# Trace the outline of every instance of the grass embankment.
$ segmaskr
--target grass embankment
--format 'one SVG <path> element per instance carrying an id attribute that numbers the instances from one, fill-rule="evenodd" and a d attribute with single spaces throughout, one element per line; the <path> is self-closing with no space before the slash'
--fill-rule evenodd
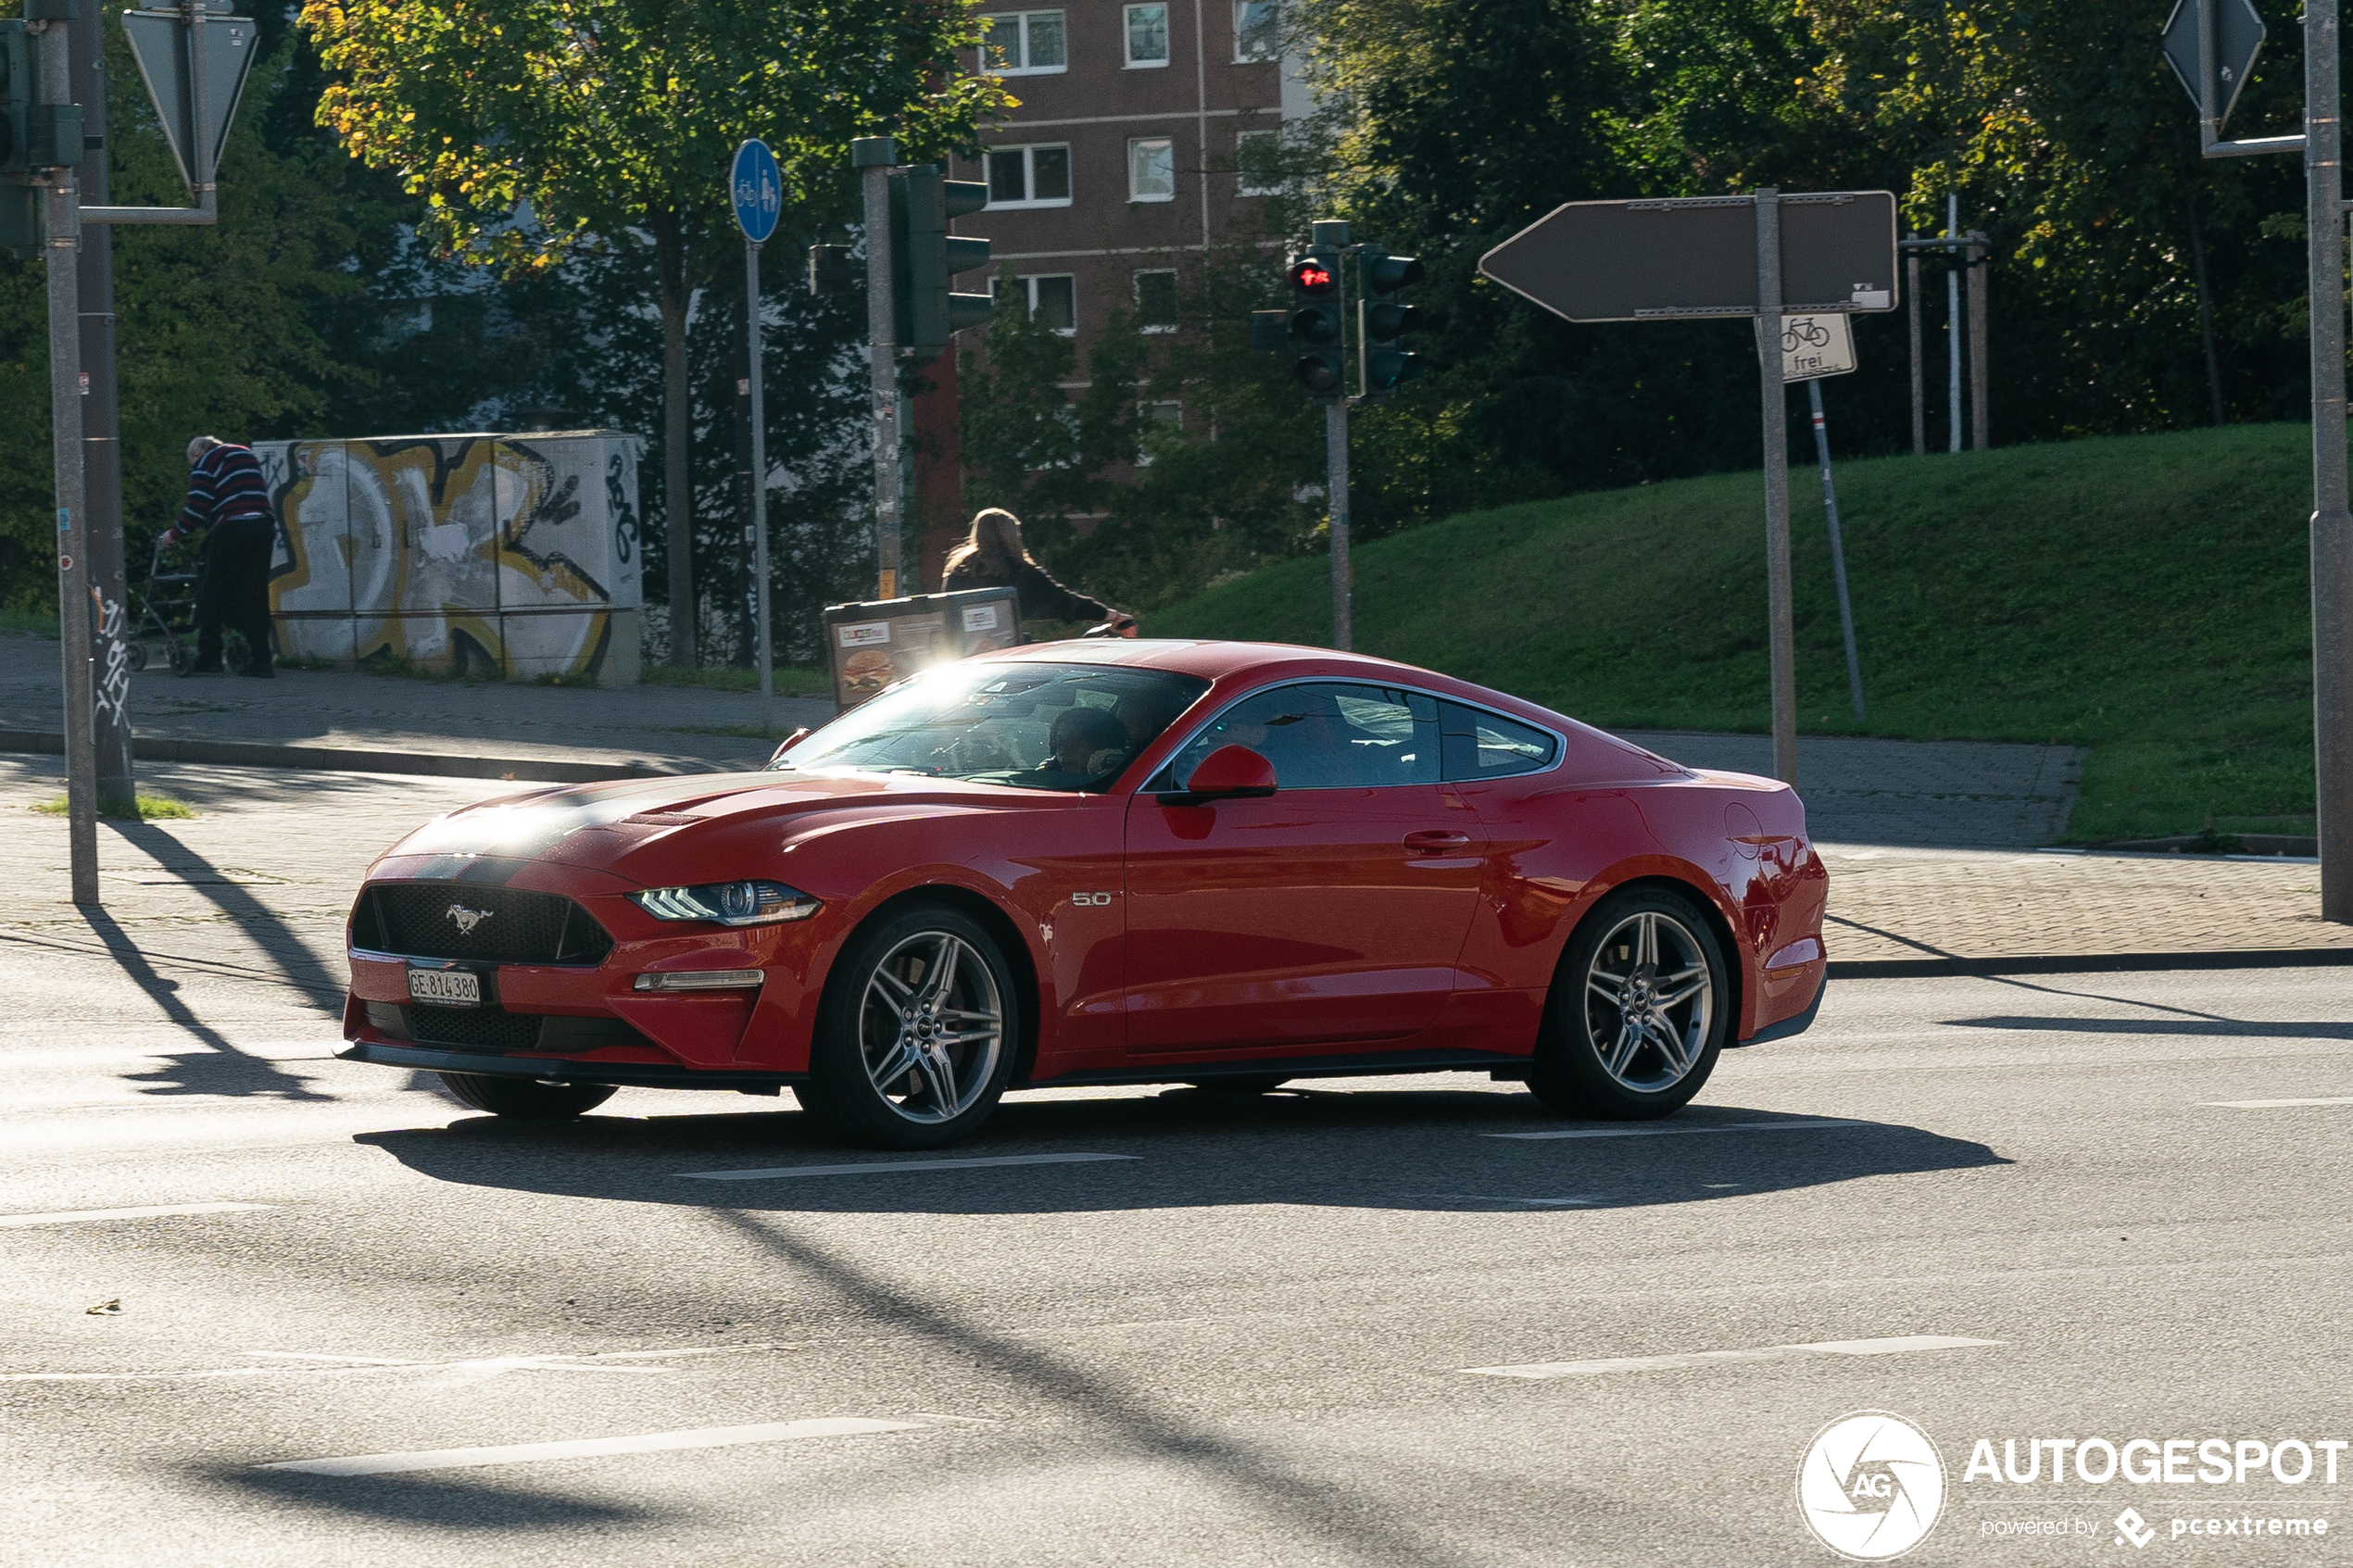
<path id="1" fill-rule="evenodd" d="M 1851 716 L 1818 483 L 1810 464 L 1791 474 L 1801 732 L 2072 744 L 2091 749 L 2069 836 L 2083 842 L 2232 829 L 2309 834 L 2313 806 L 2308 532 L 2310 499 L 2309 428 L 2270 425 L 1845 463 L 1835 470 L 1869 720 Z M 1353 615 L 1358 647 L 1523 695 L 1604 727 L 1769 730 L 1761 483 L 1751 474 L 1720 475 L 1456 516 L 1358 549 Z M 1149 633 L 1326 642 L 1330 629 L 1327 560 L 1283 561 L 1150 617 Z"/>

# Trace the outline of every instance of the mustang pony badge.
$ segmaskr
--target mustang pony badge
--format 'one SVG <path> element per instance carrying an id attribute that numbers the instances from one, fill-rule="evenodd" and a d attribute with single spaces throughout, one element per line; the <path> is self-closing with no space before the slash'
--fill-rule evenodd
<path id="1" fill-rule="evenodd" d="M 479 924 L 492 917 L 495 911 L 471 909 L 454 902 L 445 912 L 446 917 L 453 921 L 461 935 L 471 935 Z"/>

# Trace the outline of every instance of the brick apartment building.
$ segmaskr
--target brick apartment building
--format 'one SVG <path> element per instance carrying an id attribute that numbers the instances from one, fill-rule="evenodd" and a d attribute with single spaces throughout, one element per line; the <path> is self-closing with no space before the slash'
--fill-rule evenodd
<path id="1" fill-rule="evenodd" d="M 1003 76 L 1020 105 L 1002 125 L 986 133 L 983 162 L 957 161 L 950 177 L 988 182 L 990 205 L 953 227 L 991 240 L 993 276 L 1012 265 L 1021 303 L 1076 337 L 1082 375 L 1088 341 L 1114 308 L 1126 308 L 1147 328 L 1175 328 L 1180 282 L 1231 220 L 1248 215 L 1256 196 L 1237 170 L 1246 138 L 1271 135 L 1309 110 L 1305 89 L 1280 57 L 1277 0 L 1069 0 L 1056 7 L 989 12 L 990 39 L 975 65 Z M 1181 401 L 1173 397 L 1150 404 L 1152 417 L 1182 422 Z M 935 525 L 927 515 L 925 557 L 936 558 Z"/>

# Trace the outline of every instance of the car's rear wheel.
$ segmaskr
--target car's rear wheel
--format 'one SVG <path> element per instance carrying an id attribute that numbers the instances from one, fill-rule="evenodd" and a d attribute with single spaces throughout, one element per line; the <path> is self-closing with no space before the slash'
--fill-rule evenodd
<path id="1" fill-rule="evenodd" d="M 551 1085 L 526 1079 L 445 1071 L 438 1075 L 454 1098 L 472 1109 L 516 1120 L 558 1121 L 577 1117 L 603 1103 L 616 1092 L 614 1086 L 589 1085 Z"/>
<path id="2" fill-rule="evenodd" d="M 872 1148 L 938 1148 L 968 1135 L 988 1117 L 1004 1091 L 1019 1031 L 1017 990 L 998 944 L 977 922 L 950 907 L 925 904 L 910 908 L 869 924 L 852 939 L 836 963 L 820 1009 L 808 1083 L 794 1088 L 804 1108 L 834 1135 Z"/>
<path id="3" fill-rule="evenodd" d="M 1530 1089 L 1554 1109 L 1567 1114 L 1627 1120 L 1663 1117 L 1685 1105 L 1707 1081 L 1731 1025 L 1731 995 L 1722 946 L 1710 924 L 1690 899 L 1661 887 L 1632 888 L 1605 899 L 1572 935 L 1548 999 L 1544 1028 L 1528 1080 Z"/>

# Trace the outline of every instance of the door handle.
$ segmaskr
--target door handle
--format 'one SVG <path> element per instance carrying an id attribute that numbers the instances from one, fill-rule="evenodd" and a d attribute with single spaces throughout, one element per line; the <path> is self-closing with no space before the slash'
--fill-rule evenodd
<path id="1" fill-rule="evenodd" d="M 1450 830 L 1421 830 L 1407 834 L 1403 840 L 1406 847 L 1419 853 L 1434 854 L 1468 846 L 1470 839 L 1466 834 Z"/>

